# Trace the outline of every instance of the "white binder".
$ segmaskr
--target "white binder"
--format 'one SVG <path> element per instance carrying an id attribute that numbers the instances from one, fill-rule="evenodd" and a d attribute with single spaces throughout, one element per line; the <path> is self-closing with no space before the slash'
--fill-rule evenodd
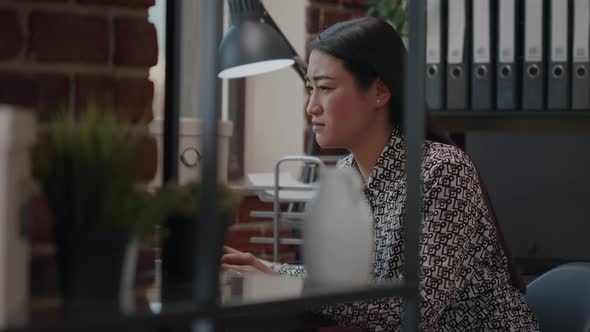
<path id="1" fill-rule="evenodd" d="M 448 0 L 448 28 L 447 32 L 448 40 L 447 67 L 447 109 L 466 109 L 468 106 L 468 67 L 466 63 L 466 48 L 466 29 L 467 9 L 465 0 Z"/>
<path id="2" fill-rule="evenodd" d="M 442 5 L 442 0 L 427 0 L 426 45 L 426 85 L 425 89 L 427 106 L 432 110 L 438 110 L 444 108 L 443 98 L 444 94 L 444 65 L 442 62 L 442 56 L 443 52 L 442 45 Z"/>
<path id="3" fill-rule="evenodd" d="M 544 0 L 525 0 L 524 53 L 524 60 L 522 84 L 522 107 L 526 110 L 541 110 L 544 106 L 543 96 L 545 95 L 544 76 L 544 65 L 545 61 L 544 56 L 544 40 L 543 32 L 544 10 Z"/>
<path id="4" fill-rule="evenodd" d="M 497 15 L 498 47 L 497 51 L 498 63 L 496 73 L 496 108 L 504 110 L 515 110 L 518 106 L 518 86 L 516 77 L 518 68 L 518 62 L 516 61 L 517 27 L 516 23 L 517 11 L 516 0 L 499 0 Z"/>
<path id="5" fill-rule="evenodd" d="M 569 1 L 565 0 L 550 0 L 549 25 L 549 52 L 550 60 L 548 69 L 547 108 L 550 109 L 564 110 L 569 108 L 569 86 L 570 82 L 569 75 L 568 44 L 568 29 L 569 25 L 568 21 Z"/>
<path id="6" fill-rule="evenodd" d="M 571 76 L 572 106 L 571 108 L 577 110 L 586 110 L 590 109 L 590 77 L 590 48 L 589 44 L 590 30 L 590 0 L 574 0 L 573 7 L 573 44 L 572 59 L 573 63 Z"/>
<path id="7" fill-rule="evenodd" d="M 471 106 L 473 110 L 491 110 L 493 107 L 492 97 L 493 91 L 493 78 L 491 58 L 491 19 L 490 0 L 473 0 L 472 17 L 472 29 L 473 33 L 472 38 L 471 97 Z"/>

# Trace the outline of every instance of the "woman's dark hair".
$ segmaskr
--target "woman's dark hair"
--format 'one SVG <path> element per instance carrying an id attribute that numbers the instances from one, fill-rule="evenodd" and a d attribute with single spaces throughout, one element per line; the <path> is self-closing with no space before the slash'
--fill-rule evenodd
<path id="1" fill-rule="evenodd" d="M 372 17 L 363 17 L 356 19 L 340 22 L 321 32 L 310 44 L 310 50 L 316 49 L 340 59 L 354 78 L 358 87 L 362 90 L 368 89 L 375 79 L 380 78 L 390 91 L 391 96 L 389 106 L 389 121 L 391 126 L 403 124 L 405 68 L 407 51 L 402 39 L 396 30 L 384 20 Z M 426 113 L 426 138 L 430 140 L 445 143 L 450 143 L 451 139 L 445 131 L 440 129 L 432 119 L 428 111 Z"/>
<path id="2" fill-rule="evenodd" d="M 406 59 L 407 53 L 406 48 L 398 32 L 386 21 L 373 17 L 363 17 L 337 23 L 320 33 L 308 46 L 311 51 L 318 50 L 340 59 L 347 71 L 351 73 L 359 89 L 366 90 L 379 77 L 389 89 L 391 96 L 388 110 L 390 126 L 401 126 L 403 122 Z M 523 292 L 525 285 L 521 276 L 514 263 L 502 234 L 484 184 L 478 172 L 478 177 L 488 209 L 493 220 L 498 238 L 507 259 L 512 284 Z M 426 117 L 425 135 L 428 140 L 456 146 L 446 131 L 442 130 L 431 117 L 429 112 L 425 107 Z"/>

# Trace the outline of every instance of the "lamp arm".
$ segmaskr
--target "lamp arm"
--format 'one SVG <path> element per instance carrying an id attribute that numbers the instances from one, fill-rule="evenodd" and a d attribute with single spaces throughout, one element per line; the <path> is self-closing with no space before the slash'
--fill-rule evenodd
<path id="1" fill-rule="evenodd" d="M 293 67 L 304 83 L 306 81 L 306 77 L 307 65 L 303 59 L 299 56 L 297 52 L 289 41 L 275 22 L 270 15 L 262 3 L 260 1 L 260 5 L 263 11 L 263 15 L 262 19 L 270 26 L 278 32 L 281 37 L 288 45 L 293 57 L 294 62 Z"/>

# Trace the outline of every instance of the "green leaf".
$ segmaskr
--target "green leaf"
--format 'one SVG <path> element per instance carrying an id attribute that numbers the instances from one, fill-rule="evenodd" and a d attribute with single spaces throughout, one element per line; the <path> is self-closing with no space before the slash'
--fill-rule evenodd
<path id="1" fill-rule="evenodd" d="M 383 19 L 390 23 L 398 32 L 403 37 L 408 35 L 407 26 L 407 13 L 405 7 L 405 0 L 367 0 L 367 10 L 366 15 L 369 16 L 378 17 Z"/>

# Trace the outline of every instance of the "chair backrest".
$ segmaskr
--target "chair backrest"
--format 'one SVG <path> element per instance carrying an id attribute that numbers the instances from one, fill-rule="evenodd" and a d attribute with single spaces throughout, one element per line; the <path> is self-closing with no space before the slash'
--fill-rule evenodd
<path id="1" fill-rule="evenodd" d="M 533 281 L 527 286 L 526 301 L 536 316 L 543 332 L 565 331 L 572 332 L 590 332 L 590 263 L 569 263 L 557 267 L 545 273 Z"/>

